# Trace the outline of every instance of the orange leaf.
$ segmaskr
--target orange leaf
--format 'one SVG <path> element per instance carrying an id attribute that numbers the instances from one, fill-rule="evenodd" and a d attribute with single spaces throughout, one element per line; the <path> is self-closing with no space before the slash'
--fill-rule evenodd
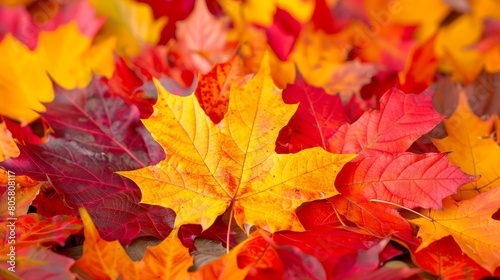
<path id="1" fill-rule="evenodd" d="M 51 244 L 56 243 L 62 246 L 70 235 L 79 232 L 82 227 L 81 222 L 76 217 L 72 216 L 59 215 L 49 218 L 45 218 L 35 213 L 31 213 L 26 215 L 18 217 L 15 221 L 11 220 L 5 220 L 0 223 L 0 243 L 3 247 L 0 251 L 4 251 L 9 246 L 7 242 L 12 239 L 7 237 L 9 232 L 9 225 L 15 224 L 15 230 L 16 236 L 15 240 L 16 248 L 22 248 L 31 247 L 42 244 Z"/>
<path id="2" fill-rule="evenodd" d="M 126 253 L 121 244 L 117 240 L 110 242 L 106 241 L 101 238 L 87 211 L 81 207 L 80 211 L 80 215 L 84 224 L 84 230 L 85 240 L 83 246 L 83 254 L 81 258 L 76 261 L 75 265 L 82 269 L 96 279 L 116 279 L 120 277 L 127 279 L 133 279 L 137 278 L 138 265 L 132 261 Z"/>
<path id="3" fill-rule="evenodd" d="M 433 142 L 440 151 L 446 152 L 451 151 L 448 157 L 451 163 L 458 165 L 464 172 L 475 175 L 481 175 L 478 179 L 459 188 L 458 193 L 452 197 L 458 200 L 467 199 L 496 187 L 500 186 L 500 148 L 495 141 L 489 136 L 493 130 L 494 120 L 493 118 L 483 121 L 473 113 L 469 105 L 465 95 L 462 91 L 459 98 L 459 104 L 450 118 L 443 120 L 448 136 L 442 139 L 432 139 Z"/>
<path id="4" fill-rule="evenodd" d="M 187 273 L 189 267 L 193 265 L 193 256 L 190 255 L 188 249 L 182 245 L 182 244 L 176 233 L 172 234 L 161 243 L 156 246 L 148 248 L 143 258 L 139 263 L 140 273 L 140 279 L 173 279 L 180 278 Z"/>
<path id="5" fill-rule="evenodd" d="M 480 265 L 492 274 L 500 264 L 500 222 L 490 217 L 498 210 L 500 197 L 500 188 L 497 188 L 478 195 L 473 198 L 459 202 L 454 201 L 450 196 L 443 201 L 443 210 L 430 210 L 427 216 L 431 219 L 421 218 L 415 219 L 410 221 L 420 226 L 418 234 L 422 239 L 422 243 L 416 252 L 425 248 L 435 241 L 447 236 L 451 235 L 466 254 Z"/>
<path id="6" fill-rule="evenodd" d="M 0 205 L 6 205 L 0 211 L 0 219 L 5 219 L 9 217 L 18 217 L 27 214 L 29 207 L 37 195 L 40 189 L 43 184 L 37 182 L 26 176 L 17 176 L 12 172 L 5 171 L 4 169 L 0 169 Z M 9 194 L 13 194 L 15 198 L 15 210 L 11 212 L 7 206 L 9 203 L 9 197 L 13 197 Z"/>
<path id="7" fill-rule="evenodd" d="M 192 223 L 202 224 L 203 230 L 211 226 L 217 217 L 231 207 L 238 225 L 243 228 L 245 224 L 256 225 L 271 231 L 284 230 L 303 230 L 294 210 L 304 202 L 332 196 L 338 193 L 333 185 L 336 175 L 344 164 L 354 157 L 353 155 L 338 155 L 329 153 L 320 148 L 307 149 L 296 154 L 279 155 L 274 152 L 276 139 L 280 130 L 288 121 L 297 109 L 297 105 L 287 105 L 282 100 L 281 93 L 272 82 L 267 57 L 263 62 L 260 70 L 254 78 L 240 89 L 235 84 L 231 87 L 228 113 L 218 125 L 214 124 L 197 104 L 195 96 L 181 97 L 170 94 L 157 84 L 159 91 L 159 97 L 153 115 L 147 120 L 143 120 L 147 128 L 166 151 L 167 158 L 156 165 L 132 171 L 118 172 L 122 175 L 135 181 L 142 191 L 142 202 L 172 208 L 177 214 L 175 226 Z"/>
<path id="8" fill-rule="evenodd" d="M 12 157 L 16 158 L 15 157 L 19 156 L 19 150 L 16 144 L 12 138 L 12 134 L 10 132 L 7 128 L 5 123 L 3 122 L 1 123 L 0 124 L 0 162 L 5 160 L 6 159 Z"/>

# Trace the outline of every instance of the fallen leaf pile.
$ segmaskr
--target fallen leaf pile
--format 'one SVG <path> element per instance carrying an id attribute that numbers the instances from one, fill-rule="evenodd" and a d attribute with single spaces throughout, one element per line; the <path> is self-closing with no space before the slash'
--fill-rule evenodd
<path id="1" fill-rule="evenodd" d="M 241 1 L 231 0 L 70 0 L 0 0 L 0 237 L 0 279 L 477 279 L 500 276 L 500 119 L 500 4 L 495 0 L 476 1 L 346 0 Z"/>

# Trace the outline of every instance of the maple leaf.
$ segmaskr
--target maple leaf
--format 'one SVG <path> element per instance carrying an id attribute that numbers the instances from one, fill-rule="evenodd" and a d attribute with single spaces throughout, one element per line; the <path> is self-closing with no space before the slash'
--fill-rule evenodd
<path id="1" fill-rule="evenodd" d="M 289 58 L 288 57 L 292 51 L 296 41 L 302 30 L 303 26 L 299 21 L 294 18 L 287 12 L 277 7 L 276 13 L 274 14 L 273 23 L 270 27 L 266 28 L 266 37 L 267 37 L 269 46 L 274 52 L 280 60 L 285 61 Z"/>
<path id="2" fill-rule="evenodd" d="M 384 266 L 380 267 L 380 256 L 385 247 L 388 245 L 389 239 L 384 239 L 374 246 L 366 250 L 360 250 L 356 259 L 354 260 L 347 260 L 342 272 L 335 276 L 339 279 L 391 279 L 395 280 L 408 278 L 422 271 L 418 268 L 411 268 L 405 265 L 401 267 L 395 268 Z"/>
<path id="3" fill-rule="evenodd" d="M 89 84 L 92 79 L 92 70 L 98 69 L 97 74 L 103 74 L 109 76 L 113 73 L 114 65 L 108 63 L 113 60 L 112 55 L 112 50 L 114 46 L 114 41 L 110 40 L 101 42 L 99 45 L 92 46 L 92 38 L 88 37 L 81 33 L 75 21 L 73 21 L 57 28 L 57 30 L 50 32 L 41 32 L 39 40 L 41 51 L 51 63 L 47 64 L 47 71 L 57 84 L 66 89 L 72 89 L 76 87 L 84 88 Z M 95 65 L 102 65 L 101 60 L 107 61 L 107 66 L 102 66 L 98 67 Z"/>
<path id="4" fill-rule="evenodd" d="M 4 70 L 0 72 L 0 89 L 2 93 L 2 101 L 0 104 L 0 114 L 18 121 L 24 126 L 39 117 L 38 112 L 45 112 L 45 107 L 41 102 L 51 102 L 54 98 L 54 93 L 51 81 L 45 71 L 45 64 L 40 53 L 31 51 L 8 33 L 0 43 L 0 52 L 6 57 L 0 61 L 0 67 Z"/>
<path id="5" fill-rule="evenodd" d="M 5 7 L 0 7 L 0 18 L 2 18 L 2 30 L 0 30 L 0 39 L 7 33 L 11 34 L 27 46 L 31 50 L 37 49 L 40 32 L 45 31 L 54 31 L 61 25 L 67 24 L 71 21 L 76 21 L 80 31 L 88 37 L 92 37 L 102 25 L 105 19 L 96 17 L 94 9 L 84 0 L 78 0 L 76 1 L 64 1 L 56 2 L 34 1 L 29 6 Z"/>
<path id="6" fill-rule="evenodd" d="M 438 124 L 444 117 L 436 112 L 432 104 L 432 90 L 427 90 L 418 95 L 407 94 L 394 88 L 385 93 L 380 100 L 380 110 L 370 110 L 361 116 L 357 121 L 352 124 L 345 124 L 339 128 L 337 132 L 327 141 L 327 149 L 332 152 L 337 153 L 357 153 L 361 155 L 373 155 L 379 153 L 392 153 L 405 152 L 411 145 L 415 141 L 422 135 L 428 132 Z"/>
<path id="7" fill-rule="evenodd" d="M 263 2 L 255 0 L 245 1 L 241 8 L 242 12 L 241 17 L 249 22 L 267 27 L 273 23 L 273 18 L 278 8 L 279 8 L 287 12 L 293 17 L 301 22 L 306 22 L 311 18 L 314 7 L 314 1 L 310 0 L 302 1 L 304 0 L 291 0 L 293 1 L 276 0 Z M 225 8 L 224 2 L 230 3 L 225 5 L 237 6 L 226 0 L 221 4 Z"/>
<path id="8" fill-rule="evenodd" d="M 57 254 L 40 245 L 42 244 L 49 245 L 56 243 L 63 246 L 67 237 L 78 232 L 82 229 L 81 223 L 76 217 L 72 217 L 60 215 L 48 219 L 32 212 L 31 214 L 20 216 L 14 221 L 2 218 L 0 222 L 0 252 L 3 256 L 7 256 L 7 261 L 0 262 L 0 276 L 5 276 L 9 279 L 36 279 L 40 277 L 44 278 L 57 276 L 58 279 L 71 279 L 71 273 L 69 269 L 74 262 L 74 260 Z M 12 253 L 12 247 L 15 247 L 15 274 L 10 273 L 8 268 L 13 266 L 9 263 L 10 259 L 7 255 Z M 13 222 L 15 226 L 15 239 L 10 239 Z M 15 240 L 15 244 L 10 241 Z"/>
<path id="9" fill-rule="evenodd" d="M 83 253 L 81 258 L 76 261 L 75 265 L 83 270 L 95 279 L 116 279 L 119 277 L 126 279 L 136 279 L 138 268 L 138 264 L 133 262 L 126 253 L 121 244 L 117 240 L 110 242 L 106 241 L 101 238 L 87 211 L 81 207 L 80 211 L 80 215 L 84 225 L 84 230 L 85 240 L 83 246 Z"/>
<path id="10" fill-rule="evenodd" d="M 417 242 L 412 234 L 412 229 L 409 223 L 399 214 L 397 210 L 384 204 L 371 202 L 356 202 L 342 195 L 338 195 L 328 199 L 331 204 L 332 209 L 327 209 L 331 215 L 336 215 L 337 213 L 343 216 L 349 221 L 373 235 L 381 237 L 394 236 L 408 243 L 413 243 Z"/>
<path id="11" fill-rule="evenodd" d="M 284 102 L 288 104 L 293 104 L 300 103 L 297 110 L 286 126 L 282 128 L 276 141 L 276 151 L 279 153 L 295 153 L 307 148 L 316 147 L 322 147 L 326 149 L 325 141 L 333 136 L 341 125 L 348 122 L 348 118 L 343 111 L 342 102 L 338 95 L 329 95 L 321 88 L 310 86 L 299 74 L 294 84 L 289 85 L 284 89 L 282 94 Z"/>
<path id="12" fill-rule="evenodd" d="M 0 162 L 8 158 L 13 157 L 17 157 L 20 153 L 18 148 L 16 144 L 12 138 L 12 134 L 11 133 L 7 128 L 5 123 L 1 121 L 0 126 Z"/>
<path id="13" fill-rule="evenodd" d="M 155 21 L 153 18 L 151 6 L 131 0 L 123 0 L 119 1 L 115 0 L 106 2 L 95 0 L 89 0 L 90 4 L 96 9 L 98 15 L 107 17 L 107 19 L 95 40 L 105 40 L 112 36 L 117 38 L 115 51 L 122 57 L 130 58 L 139 53 L 145 43 L 156 44 L 160 37 L 160 31 L 164 26 L 166 22 L 166 18 L 162 18 Z"/>
<path id="14" fill-rule="evenodd" d="M 241 73 L 240 64 L 241 61 L 237 55 L 233 55 L 231 59 L 223 63 L 218 63 L 207 73 L 200 76 L 194 93 L 199 101 L 201 107 L 214 123 L 219 123 L 223 118 L 227 111 L 229 100 L 229 94 L 231 85 L 243 78 L 243 74 Z"/>
<path id="15" fill-rule="evenodd" d="M 426 214 L 426 218 L 418 218 L 410 221 L 420 226 L 418 236 L 422 238 L 422 243 L 418 248 L 417 252 L 428 246 L 435 241 L 439 240 L 444 237 L 451 235 L 466 254 L 489 272 L 493 274 L 495 270 L 500 264 L 500 221 L 490 218 L 498 209 L 498 202 L 500 198 L 500 187 L 478 195 L 470 199 L 457 202 L 450 197 L 443 200 L 443 210 L 431 210 Z"/>
<path id="16" fill-rule="evenodd" d="M 355 259 L 361 250 L 367 250 L 377 245 L 381 240 L 380 238 L 370 235 L 354 232 L 347 229 L 339 228 L 332 226 L 316 226 L 305 232 L 279 232 L 273 235 L 272 239 L 278 245 L 282 245 L 294 246 L 303 253 L 311 255 L 319 261 L 323 267 L 329 279 L 341 279 L 340 275 L 343 275 L 349 267 L 355 270 L 356 266 L 353 266 L 352 259 Z M 401 251 L 393 249 L 390 258 L 401 254 Z M 382 253 L 381 258 L 377 257 L 374 261 L 377 264 L 384 261 Z M 392 248 L 390 245 L 386 247 Z"/>
<path id="17" fill-rule="evenodd" d="M 398 88 L 405 92 L 420 93 L 432 85 L 437 70 L 438 60 L 434 52 L 435 39 L 435 35 L 421 44 L 416 46 L 409 58 L 409 60 L 406 64 L 405 69 L 399 73 L 399 83 Z"/>
<path id="18" fill-rule="evenodd" d="M 448 236 L 434 242 L 425 248 L 420 250 L 416 254 L 412 248 L 410 248 L 412 253 L 413 259 L 416 264 L 442 279 L 481 279 L 484 277 L 490 276 L 490 273 L 480 266 L 473 260 L 468 255 L 464 254 L 462 250 L 454 240 L 452 236 Z"/>
<path id="19" fill-rule="evenodd" d="M 133 106 L 128 106 L 118 97 L 112 97 L 97 80 L 86 89 L 69 91 L 58 90 L 55 102 L 49 104 L 49 110 L 43 115 L 55 132 L 45 143 L 38 145 L 20 145 L 21 155 L 15 159 L 9 159 L 0 163 L 5 169 L 13 171 L 18 175 L 27 175 L 35 180 L 44 182 L 49 181 L 64 198 L 67 205 L 74 209 L 82 206 L 87 208 L 91 215 L 95 215 L 97 226 L 105 239 L 119 239 L 124 243 L 129 243 L 137 237 L 146 236 L 166 237 L 170 231 L 169 225 L 173 222 L 173 212 L 163 208 L 139 204 L 140 192 L 136 185 L 112 172 L 120 170 L 129 170 L 156 163 L 164 157 L 163 151 L 140 122 L 138 109 Z"/>
<path id="20" fill-rule="evenodd" d="M 74 275 L 70 270 L 75 262 L 72 258 L 66 257 L 40 246 L 35 246 L 29 247 L 18 248 L 16 251 L 16 261 L 15 274 L 7 270 L 9 264 L 3 261 L 0 265 L 0 276 L 4 276 L 8 279 L 67 279 L 69 280 L 74 279 Z"/>
<path id="21" fill-rule="evenodd" d="M 186 20 L 178 22 L 176 33 L 178 46 L 185 54 L 182 59 L 189 59 L 194 66 L 194 68 L 204 74 L 210 70 L 215 62 L 228 60 L 229 56 L 223 52 L 226 46 L 227 26 L 224 19 L 219 19 L 212 15 L 207 8 L 205 0 L 196 0 L 194 9 Z"/>
<path id="22" fill-rule="evenodd" d="M 173 209 L 177 214 L 175 226 L 191 223 L 201 224 L 204 230 L 208 227 L 230 206 L 236 221 L 241 228 L 246 224 L 256 225 L 271 231 L 287 229 L 294 230 L 304 230 L 294 212 L 297 207 L 304 202 L 331 196 L 337 193 L 333 185 L 336 174 L 345 163 L 354 157 L 353 155 L 333 155 L 320 148 L 307 149 L 297 154 L 279 155 L 274 153 L 274 142 L 280 130 L 298 107 L 282 103 L 280 92 L 275 87 L 271 79 L 268 60 L 264 59 L 259 73 L 242 88 L 231 87 L 229 109 L 223 120 L 216 127 L 197 104 L 195 96 L 180 97 L 167 93 L 158 83 L 159 97 L 153 115 L 147 120 L 143 121 L 154 137 L 166 151 L 168 158 L 156 165 L 137 170 L 118 173 L 135 181 L 141 189 L 143 203 L 159 205 Z"/>
<path id="23" fill-rule="evenodd" d="M 45 218 L 35 213 L 32 213 L 17 217 L 16 224 L 16 248 L 27 247 L 31 247 L 34 245 L 56 243 L 62 246 L 69 236 L 80 231 L 82 227 L 81 223 L 76 217 L 60 215 L 49 218 Z M 6 225 L 11 222 L 7 220 L 2 221 L 3 226 L 0 230 L 0 243 L 4 252 L 9 246 L 7 243 L 7 238 L 9 229 Z"/>
<path id="24" fill-rule="evenodd" d="M 39 144 L 44 142 L 48 139 L 48 134 L 52 131 L 47 123 L 43 118 L 39 118 L 32 122 L 27 125 L 23 126 L 19 123 L 9 119 L 3 116 L 3 121 L 17 143 L 26 144 L 26 143 L 33 144 Z"/>
<path id="25" fill-rule="evenodd" d="M 189 248 L 191 252 L 196 249 L 195 244 L 195 239 L 199 237 L 207 239 L 212 240 L 220 241 L 225 248 L 229 245 L 230 249 L 237 245 L 236 240 L 236 232 L 232 228 L 229 234 L 229 244 L 227 244 L 228 226 L 223 221 L 222 216 L 219 216 L 213 225 L 209 228 L 204 231 L 200 225 L 184 225 L 180 227 L 179 232 L 179 238 L 184 246 Z"/>
<path id="26" fill-rule="evenodd" d="M 482 36 L 480 41 L 475 45 L 475 49 L 483 53 L 481 57 L 484 67 L 485 71 L 491 73 L 495 73 L 500 71 L 499 64 L 500 66 L 500 56 L 498 55 L 500 48 L 500 42 L 498 34 L 500 33 L 500 20 L 490 19 L 486 19 L 484 22 L 484 28 Z"/>
<path id="27" fill-rule="evenodd" d="M 437 148 L 442 151 L 451 151 L 448 157 L 451 162 L 461 167 L 464 172 L 475 175 L 480 175 L 479 179 L 463 186 L 459 189 L 457 194 L 453 196 L 456 200 L 468 199 L 480 193 L 487 191 L 500 185 L 500 149 L 495 140 L 489 137 L 493 129 L 494 121 L 493 117 L 483 121 L 473 113 L 469 105 L 465 95 L 462 91 L 459 96 L 459 103 L 451 117 L 443 121 L 448 136 L 442 139 L 431 139 Z"/>
<path id="28" fill-rule="evenodd" d="M 27 214 L 30 206 L 37 195 L 40 189 L 43 185 L 26 176 L 15 176 L 15 174 L 9 173 L 6 170 L 0 169 L 0 205 L 9 205 L 9 197 L 13 197 L 9 195 L 9 187 L 13 186 L 9 184 L 10 179 L 15 178 L 15 188 L 14 192 L 10 191 L 15 194 L 15 210 L 12 212 L 16 215 L 10 215 L 9 207 L 5 207 L 0 210 L 0 219 L 6 219 L 12 216 L 18 217 Z"/>
<path id="29" fill-rule="evenodd" d="M 460 170 L 457 166 L 450 164 L 445 154 L 438 154 L 428 153 L 421 155 L 409 153 L 402 153 L 395 155 L 381 155 L 362 157 L 353 162 L 346 164 L 337 177 L 335 185 L 340 193 L 357 202 L 367 202 L 373 199 L 382 200 L 410 208 L 415 208 L 419 207 L 436 209 L 441 208 L 443 198 L 455 193 L 458 187 L 475 179 Z"/>

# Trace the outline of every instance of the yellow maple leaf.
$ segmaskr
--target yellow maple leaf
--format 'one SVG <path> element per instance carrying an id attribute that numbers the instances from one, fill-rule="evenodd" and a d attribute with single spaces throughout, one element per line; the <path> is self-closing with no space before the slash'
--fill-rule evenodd
<path id="1" fill-rule="evenodd" d="M 240 88 L 233 84 L 230 90 L 230 100 L 227 114 L 219 124 L 215 125 L 200 107 L 195 96 L 181 97 L 170 94 L 157 82 L 159 96 L 152 115 L 149 119 L 142 121 L 166 152 L 167 158 L 156 165 L 132 171 L 118 172 L 122 175 L 135 181 L 142 192 L 142 203 L 165 206 L 172 209 L 177 213 L 175 227 L 185 224 L 201 224 L 205 230 L 214 222 L 216 218 L 230 207 L 239 226 L 256 225 L 271 231 L 286 230 L 304 230 L 294 210 L 304 202 L 332 196 L 338 193 L 334 186 L 336 175 L 344 164 L 356 156 L 331 154 L 320 148 L 307 149 L 296 154 L 278 154 L 274 152 L 276 139 L 281 128 L 285 126 L 296 110 L 298 105 L 290 105 L 283 103 L 280 92 L 271 79 L 267 54 L 257 75 L 244 86 Z"/>
<path id="2" fill-rule="evenodd" d="M 105 16 L 107 19 L 105 23 L 96 38 L 97 41 L 104 40 L 114 36 L 117 40 L 116 45 L 116 50 L 117 54 L 123 57 L 128 58 L 138 54 L 145 43 L 156 44 L 160 38 L 161 31 L 167 22 L 166 18 L 154 20 L 152 10 L 150 6 L 144 3 L 140 3 L 132 0 L 112 0 L 108 1 L 94 0 L 90 0 L 91 5 L 96 9 L 99 16 Z"/>
<path id="3" fill-rule="evenodd" d="M 422 238 L 422 242 L 417 251 L 418 251 L 428 246 L 433 242 L 445 237 L 451 235 L 466 254 L 484 268 L 492 273 L 500 264 L 500 221 L 490 218 L 498 209 L 498 202 L 500 199 L 500 188 L 496 188 L 487 192 L 481 194 L 471 199 L 457 202 L 450 197 L 443 200 L 443 210 L 429 210 L 428 219 L 422 217 L 410 221 L 420 226 L 418 236 Z"/>
<path id="4" fill-rule="evenodd" d="M 114 60 L 112 51 L 114 47 L 114 38 L 104 41 L 97 45 L 92 45 L 92 39 L 82 34 L 78 27 L 76 22 L 74 21 L 60 27 L 54 31 L 41 32 L 39 40 L 39 48 L 45 56 L 47 60 L 47 71 L 57 84 L 66 89 L 72 89 L 78 87 L 82 88 L 86 87 L 92 78 L 92 70 L 94 69 L 97 74 L 104 75 L 110 78 L 114 70 Z"/>
<path id="5" fill-rule="evenodd" d="M 469 105 L 465 95 L 462 91 L 459 98 L 459 103 L 451 117 L 443 121 L 447 132 L 448 136 L 442 139 L 432 139 L 433 142 L 440 151 L 445 152 L 451 152 L 448 157 L 451 163 L 459 166 L 466 173 L 480 176 L 477 181 L 463 185 L 453 197 L 458 200 L 468 199 L 480 193 L 485 192 L 495 187 L 500 186 L 500 148 L 495 141 L 489 136 L 493 129 L 493 118 L 483 121 L 473 113 Z"/>
<path id="6" fill-rule="evenodd" d="M 26 125 L 39 117 L 38 112 L 44 112 L 45 108 L 42 102 L 51 102 L 54 98 L 54 93 L 51 81 L 45 71 L 46 66 L 40 52 L 31 51 L 23 44 L 16 39 L 11 34 L 7 34 L 0 43 L 0 52 L 3 58 L 0 61 L 0 95 L 0 114 L 22 123 L 22 125 Z"/>

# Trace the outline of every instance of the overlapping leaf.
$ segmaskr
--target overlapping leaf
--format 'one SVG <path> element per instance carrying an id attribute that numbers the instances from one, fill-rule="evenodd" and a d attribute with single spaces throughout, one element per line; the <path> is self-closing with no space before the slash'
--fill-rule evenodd
<path id="1" fill-rule="evenodd" d="M 42 56 L 39 52 L 30 51 L 27 47 L 15 39 L 12 35 L 7 34 L 0 43 L 0 52 L 5 58 L 0 60 L 0 66 L 2 70 L 0 73 L 0 88 L 2 92 L 2 101 L 0 107 L 0 114 L 18 121 L 25 125 L 33 121 L 39 116 L 37 112 L 45 112 L 45 106 L 41 103 L 50 102 L 54 99 L 54 93 L 51 81 L 45 70 L 46 66 Z"/>
<path id="2" fill-rule="evenodd" d="M 55 132 L 46 143 L 39 145 L 20 145 L 21 156 L 14 160 L 5 160 L 0 165 L 21 175 L 25 174 L 38 181 L 49 181 L 64 197 L 67 204 L 74 209 L 83 206 L 87 208 L 91 215 L 95 215 L 95 222 L 103 237 L 109 239 L 119 239 L 126 244 L 140 236 L 155 236 L 159 238 L 166 237 L 170 231 L 169 227 L 173 220 L 173 213 L 167 209 L 139 204 L 140 194 L 136 185 L 114 173 L 115 171 L 132 169 L 158 162 L 165 154 L 154 141 L 139 120 L 139 113 L 136 107 L 127 105 L 118 97 L 112 97 L 100 84 L 95 84 L 85 90 L 59 91 L 55 102 L 50 104 L 49 110 L 44 116 Z"/>
<path id="3" fill-rule="evenodd" d="M 288 85 L 283 92 L 283 99 L 285 103 L 290 104 L 300 103 L 296 113 L 292 117 L 286 126 L 282 128 L 276 142 L 276 151 L 279 153 L 295 153 L 307 148 L 316 147 L 321 147 L 325 148 L 325 141 L 333 135 L 341 125 L 348 122 L 348 118 L 343 111 L 342 103 L 338 95 L 329 95 L 321 88 L 314 87 L 306 83 L 302 77 L 298 76 L 294 84 Z"/>
<path id="4" fill-rule="evenodd" d="M 298 230 L 304 229 L 293 211 L 304 202 L 333 195 L 337 193 L 332 183 L 339 169 L 354 156 L 330 154 L 319 148 L 309 149 L 297 154 L 280 155 L 274 154 L 274 142 L 279 130 L 284 126 L 295 110 L 296 106 L 283 104 L 281 94 L 275 87 L 271 79 L 268 61 L 265 59 L 258 74 L 242 88 L 232 87 L 228 112 L 218 126 L 214 125 L 197 104 L 195 96 L 180 97 L 169 94 L 159 86 L 159 100 L 155 107 L 155 112 L 145 123 L 148 128 L 167 153 L 167 159 L 156 165 L 133 171 L 119 173 L 137 182 L 142 192 L 142 202 L 172 208 L 177 214 L 175 226 L 191 223 L 201 224 L 204 229 L 208 228 L 214 221 L 216 217 L 231 207 L 238 225 L 242 228 L 245 224 L 256 225 L 271 231 L 287 229 Z"/>
<path id="5" fill-rule="evenodd" d="M 476 181 L 468 183 L 460 188 L 457 194 L 452 197 L 458 200 L 467 199 L 496 187 L 500 186 L 500 149 L 495 140 L 488 136 L 493 132 L 494 119 L 490 118 L 485 121 L 482 120 L 473 113 L 464 94 L 460 93 L 459 104 L 450 118 L 444 120 L 444 125 L 446 129 L 448 136 L 442 139 L 432 139 L 434 144 L 443 152 L 450 152 L 449 157 L 451 162 L 461 167 L 464 172 L 480 176 Z"/>
<path id="6" fill-rule="evenodd" d="M 380 110 L 370 110 L 358 119 L 355 123 L 343 125 L 327 143 L 327 147 L 329 151 L 340 153 L 358 153 L 362 155 L 372 155 L 378 153 L 392 153 L 405 152 L 416 139 L 428 132 L 442 120 L 443 116 L 436 112 L 432 104 L 432 97 L 433 91 L 429 90 L 418 95 L 410 94 L 406 94 L 396 89 L 391 89 L 383 95 L 380 101 Z"/>
<path id="7" fill-rule="evenodd" d="M 408 153 L 403 153 L 395 155 L 386 155 L 368 156 L 351 163 L 346 164 L 340 173 L 336 181 L 336 186 L 340 193 L 358 202 L 367 202 L 374 199 L 390 202 L 410 208 L 420 207 L 437 209 L 441 208 L 443 198 L 455 193 L 458 187 L 471 181 L 471 177 L 461 171 L 459 167 L 449 163 L 445 154 L 436 154 L 430 153 L 419 155 Z"/>
<path id="8" fill-rule="evenodd" d="M 498 202 L 500 198 L 500 188 L 496 188 L 486 192 L 482 193 L 470 199 L 459 202 L 454 201 L 450 196 L 443 201 L 443 210 L 430 210 L 428 213 L 424 212 L 428 219 L 422 217 L 411 221 L 420 227 L 418 234 L 422 239 L 422 243 L 419 249 L 423 249 L 435 241 L 450 235 L 453 237 L 463 251 L 472 259 L 488 271 L 493 274 L 495 270 L 500 264 L 500 221 L 490 218 L 499 208 Z"/>

